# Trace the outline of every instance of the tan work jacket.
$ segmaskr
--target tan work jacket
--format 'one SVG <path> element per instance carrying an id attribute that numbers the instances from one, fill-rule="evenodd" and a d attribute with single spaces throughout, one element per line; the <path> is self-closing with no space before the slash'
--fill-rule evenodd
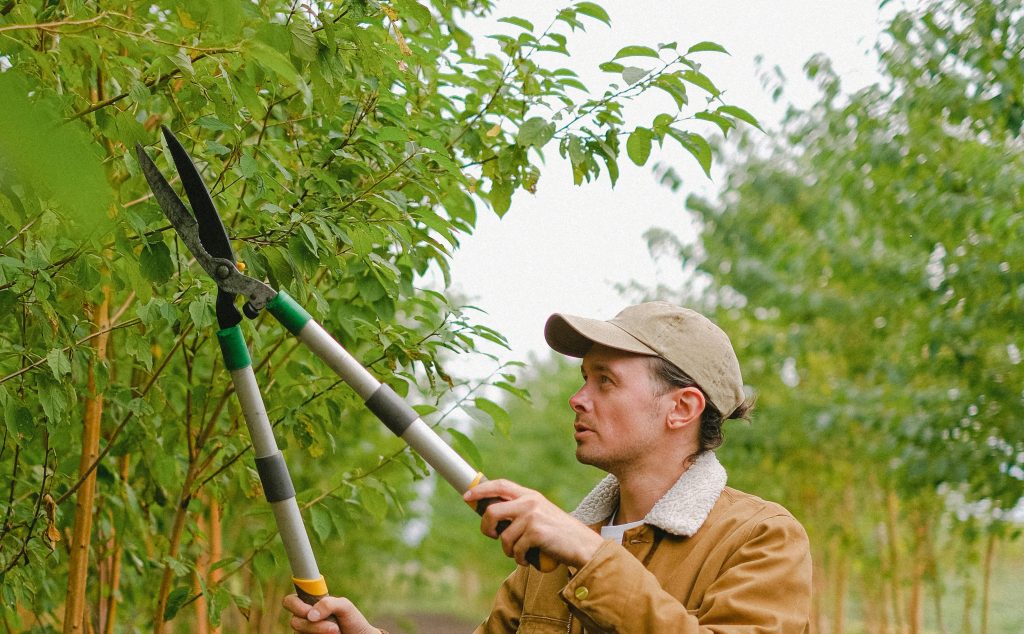
<path id="1" fill-rule="evenodd" d="M 606 542 L 586 565 L 577 570 L 562 565 L 550 574 L 519 566 L 500 588 L 489 618 L 476 629 L 476 634 L 518 633 L 529 634 L 561 633 L 678 634 L 805 632 L 809 628 L 811 571 L 808 537 L 800 524 L 780 505 L 725 487 L 725 472 L 712 452 L 704 453 L 645 517 L 645 524 L 626 531 L 622 543 Z M 598 531 L 617 506 L 618 483 L 609 475 L 581 504 L 574 515 Z"/>

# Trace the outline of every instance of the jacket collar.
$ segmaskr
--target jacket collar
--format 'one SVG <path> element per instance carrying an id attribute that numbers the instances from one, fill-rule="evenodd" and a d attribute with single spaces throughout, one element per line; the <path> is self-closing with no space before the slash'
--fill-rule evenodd
<path id="1" fill-rule="evenodd" d="M 644 519 L 645 523 L 679 536 L 690 537 L 701 527 L 724 488 L 728 475 L 712 450 L 701 454 L 662 498 L 658 500 Z M 619 484 L 617 478 L 609 474 L 587 495 L 571 515 L 588 525 L 600 523 L 608 519 L 617 508 L 619 497 Z"/>

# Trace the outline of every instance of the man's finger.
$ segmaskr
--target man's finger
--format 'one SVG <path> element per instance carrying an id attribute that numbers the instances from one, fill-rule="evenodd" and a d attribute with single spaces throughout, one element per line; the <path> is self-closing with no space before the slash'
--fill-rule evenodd
<path id="1" fill-rule="evenodd" d="M 517 498 L 530 490 L 509 480 L 501 479 L 489 480 L 482 482 L 465 493 L 464 498 L 467 502 L 471 502 L 490 497 L 497 497 L 509 500 Z"/>

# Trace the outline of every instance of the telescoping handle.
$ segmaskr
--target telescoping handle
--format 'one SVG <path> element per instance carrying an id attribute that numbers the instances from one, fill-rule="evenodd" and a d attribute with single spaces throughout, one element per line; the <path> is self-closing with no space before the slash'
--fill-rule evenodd
<path id="1" fill-rule="evenodd" d="M 319 357 L 363 399 L 367 407 L 397 436 L 409 445 L 457 491 L 462 494 L 486 479 L 474 469 L 424 422 L 410 405 L 387 385 L 378 381 L 304 310 L 296 301 L 281 290 L 277 295 L 267 303 L 267 309 L 275 318 Z M 535 547 L 529 550 L 526 558 L 531 565 L 544 572 L 553 571 L 558 564 Z M 501 501 L 495 497 L 478 501 L 474 509 L 481 516 L 490 504 Z M 497 529 L 499 534 L 510 524 L 507 520 L 499 523 Z"/>
<path id="2" fill-rule="evenodd" d="M 312 605 L 328 594 L 327 585 L 318 568 L 295 497 L 295 491 L 284 458 L 276 443 L 252 366 L 250 357 L 240 327 L 236 325 L 219 331 L 217 337 L 238 398 L 253 446 L 257 471 L 267 499 L 272 508 L 279 533 L 282 538 L 292 573 L 292 578 L 297 594 L 305 603 Z"/>

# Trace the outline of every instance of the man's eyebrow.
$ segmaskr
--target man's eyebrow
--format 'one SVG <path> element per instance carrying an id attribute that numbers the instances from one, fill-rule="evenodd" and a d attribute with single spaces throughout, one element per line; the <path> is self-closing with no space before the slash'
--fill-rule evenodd
<path id="1" fill-rule="evenodd" d="M 590 371 L 595 372 L 604 372 L 613 376 L 618 376 L 611 368 L 608 364 L 601 362 L 594 362 L 589 367 Z M 586 374 L 587 370 L 582 364 L 581 367 L 581 373 Z"/>

